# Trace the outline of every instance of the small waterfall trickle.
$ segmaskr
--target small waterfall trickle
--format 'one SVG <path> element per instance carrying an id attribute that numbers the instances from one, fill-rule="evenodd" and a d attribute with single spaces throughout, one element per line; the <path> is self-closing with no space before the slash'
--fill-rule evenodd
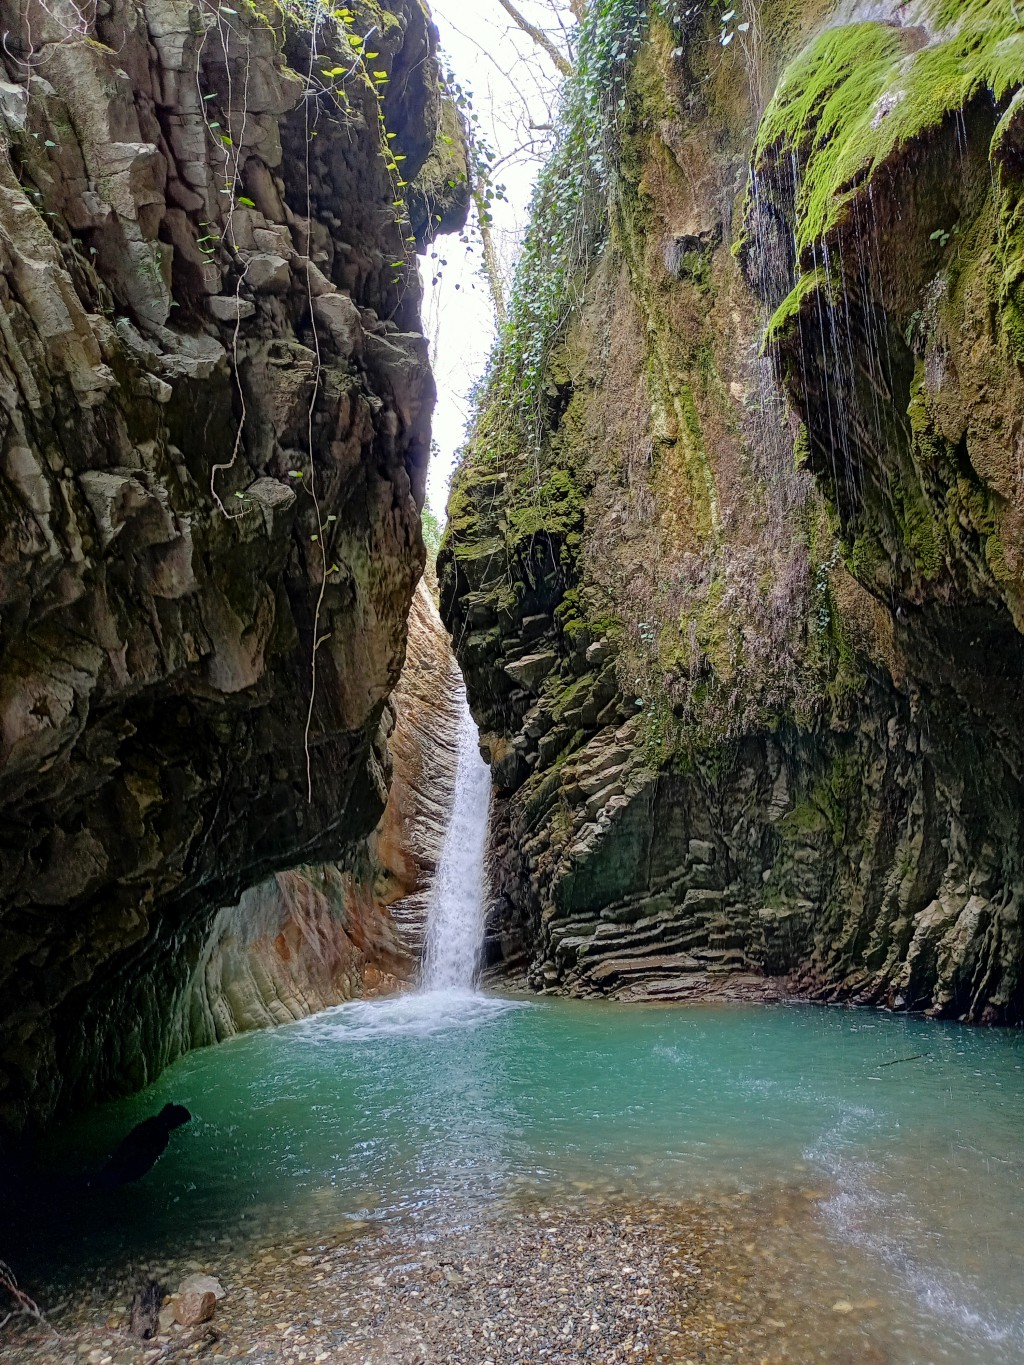
<path id="1" fill-rule="evenodd" d="M 479 754 L 478 733 L 463 688 L 459 689 L 460 716 L 454 800 L 428 905 L 426 939 L 419 983 L 423 991 L 471 990 L 480 956 L 484 932 L 485 894 L 484 864 L 491 788 L 490 770 Z"/>

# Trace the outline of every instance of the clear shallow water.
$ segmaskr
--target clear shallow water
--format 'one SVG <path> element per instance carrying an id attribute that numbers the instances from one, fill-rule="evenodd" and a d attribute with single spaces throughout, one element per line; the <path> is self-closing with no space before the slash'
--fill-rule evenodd
<path id="1" fill-rule="evenodd" d="M 870 1014 L 803 1007 L 682 1009 L 516 1000 L 444 992 L 344 1006 L 298 1024 L 246 1037 L 184 1058 L 145 1093 L 95 1111 L 57 1135 L 47 1157 L 67 1171 L 94 1167 L 130 1126 L 171 1100 L 187 1105 L 195 1116 L 146 1180 L 97 1204 L 90 1195 L 61 1235 L 60 1267 L 69 1272 L 106 1256 L 168 1256 L 201 1238 L 267 1234 L 277 1226 L 311 1238 L 346 1216 L 467 1221 L 517 1192 L 622 1192 L 680 1200 L 705 1191 L 799 1187 L 817 1193 L 814 1218 L 849 1270 L 853 1290 L 887 1293 L 934 1347 L 927 1359 L 1002 1363 L 1024 1360 L 1024 1037 Z"/>

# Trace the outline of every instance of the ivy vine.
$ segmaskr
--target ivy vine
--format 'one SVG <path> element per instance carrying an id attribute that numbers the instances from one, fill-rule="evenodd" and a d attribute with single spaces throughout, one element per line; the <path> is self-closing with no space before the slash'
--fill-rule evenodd
<path id="1" fill-rule="evenodd" d="M 538 179 L 530 209 L 530 222 L 510 296 L 508 318 L 499 333 L 476 409 L 497 422 L 497 430 L 538 452 L 544 425 L 544 388 L 551 353 L 582 297 L 589 275 L 608 234 L 609 204 L 617 173 L 620 125 L 626 108 L 628 74 L 646 33 L 652 0 L 591 0 L 577 29 L 574 67 L 563 88 L 553 153 Z"/>

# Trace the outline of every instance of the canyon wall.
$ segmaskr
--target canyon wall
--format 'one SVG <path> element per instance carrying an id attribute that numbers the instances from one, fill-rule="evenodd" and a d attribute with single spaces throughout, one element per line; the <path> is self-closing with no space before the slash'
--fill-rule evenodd
<path id="1" fill-rule="evenodd" d="M 175 1013 L 183 1032 L 176 1051 L 219 1041 L 236 1033 L 298 1018 L 350 999 L 411 986 L 416 980 L 424 941 L 429 894 L 453 803 L 458 754 L 458 675 L 427 579 L 420 580 L 411 608 L 406 662 L 393 698 L 394 726 L 388 737 L 393 770 L 387 805 L 378 825 L 346 866 L 299 867 L 246 892 L 237 906 L 219 912 Z"/>
<path id="2" fill-rule="evenodd" d="M 221 909 L 211 923 L 199 916 L 194 937 L 163 952 L 162 970 L 150 959 L 141 988 L 117 1010 L 117 1035 L 92 1025 L 91 1008 L 62 1064 L 63 1084 L 83 1099 L 101 1097 L 127 1082 L 140 1089 L 182 1053 L 255 1029 L 289 1022 L 348 1000 L 407 987 L 416 980 L 424 937 L 428 892 L 437 864 L 453 798 L 458 755 L 457 672 L 427 579 L 421 579 L 412 602 L 406 663 L 390 704 L 394 721 L 386 726 L 393 768 L 387 804 L 376 829 L 339 864 L 295 867 L 245 891 L 236 905 Z"/>
<path id="3" fill-rule="evenodd" d="M 491 930 L 537 989 L 632 998 L 684 998 L 717 991 L 761 997 L 785 991 L 995 1023 L 1024 1018 L 1022 728 L 1024 544 L 1024 350 L 1021 345 L 1024 33 L 1012 12 L 981 0 L 857 16 L 817 3 L 717 10 L 618 0 L 589 9 L 565 99 L 555 159 L 543 175 L 506 329 L 453 490 L 440 565 L 442 603 L 499 788 L 492 855 L 497 892 Z"/>
<path id="4" fill-rule="evenodd" d="M 1 3 L 0 204 L 0 1123 L 9 1127 L 144 1079 L 168 1043 L 171 1011 L 221 909 L 281 870 L 333 862 L 354 871 L 387 803 L 389 699 L 403 666 L 410 603 L 424 563 L 420 528 L 434 392 L 420 320 L 416 249 L 465 216 L 465 153 L 440 87 L 432 24 L 420 0 L 358 0 L 339 12 L 249 0 L 235 8 L 188 0 L 101 0 L 89 3 Z"/>

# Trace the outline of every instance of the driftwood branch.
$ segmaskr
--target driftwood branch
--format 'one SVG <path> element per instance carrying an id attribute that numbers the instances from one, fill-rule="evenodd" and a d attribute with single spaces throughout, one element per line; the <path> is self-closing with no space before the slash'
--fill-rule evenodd
<path id="1" fill-rule="evenodd" d="M 16 1277 L 10 1266 L 5 1261 L 0 1261 L 0 1289 L 12 1300 L 14 1305 L 0 1321 L 1 1329 L 14 1317 L 22 1315 L 30 1317 L 41 1324 L 53 1330 L 36 1302 L 18 1286 Z"/>

